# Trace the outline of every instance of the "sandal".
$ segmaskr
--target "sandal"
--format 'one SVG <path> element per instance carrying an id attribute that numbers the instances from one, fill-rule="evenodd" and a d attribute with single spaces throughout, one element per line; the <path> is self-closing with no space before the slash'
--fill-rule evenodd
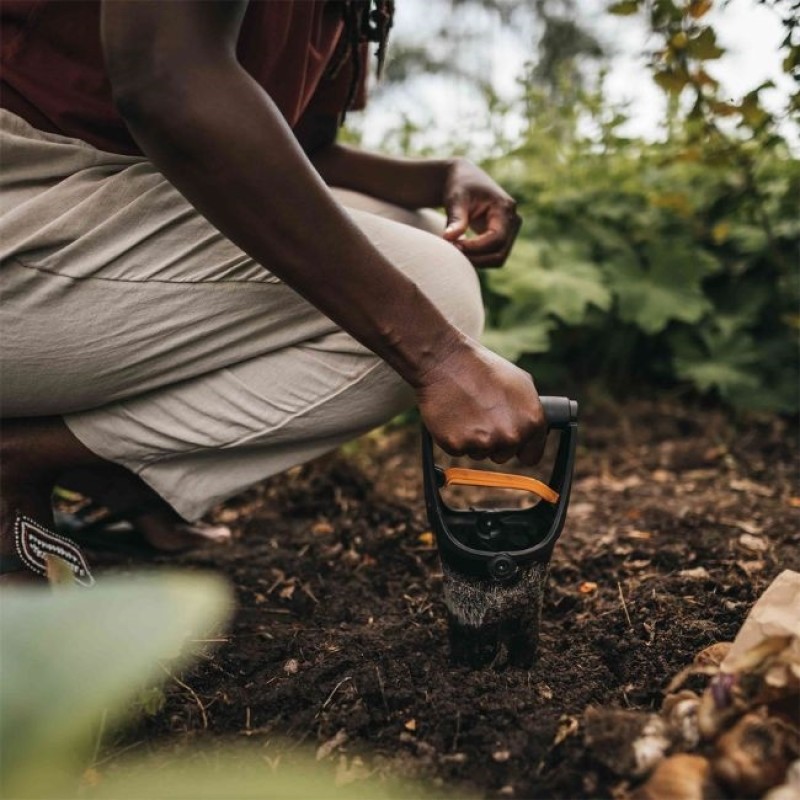
<path id="1" fill-rule="evenodd" d="M 17 510 L 14 523 L 14 538 L 16 554 L 0 556 L 0 575 L 27 570 L 43 577 L 48 578 L 48 556 L 54 556 L 64 562 L 72 573 L 76 583 L 86 587 L 92 586 L 95 582 L 87 562 L 79 546 L 69 539 L 52 532 Z"/>

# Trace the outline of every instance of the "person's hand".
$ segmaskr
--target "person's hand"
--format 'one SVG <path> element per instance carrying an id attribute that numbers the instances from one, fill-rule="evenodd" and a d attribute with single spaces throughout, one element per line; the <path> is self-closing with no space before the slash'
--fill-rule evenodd
<path id="1" fill-rule="evenodd" d="M 416 391 L 421 416 L 434 440 L 450 455 L 466 455 L 475 460 L 488 458 L 497 463 L 504 463 L 516 455 L 524 465 L 536 464 L 542 456 L 547 434 L 547 426 L 537 391 L 529 374 L 474 341 L 466 340 L 424 374 Z"/>
<path id="2" fill-rule="evenodd" d="M 443 198 L 448 223 L 443 235 L 445 239 L 455 244 L 476 267 L 500 267 L 505 263 L 521 225 L 521 218 L 516 212 L 516 202 L 481 169 L 465 159 L 456 159 L 448 172 L 444 187 Z M 476 235 L 470 238 L 465 237 L 470 228 Z"/>

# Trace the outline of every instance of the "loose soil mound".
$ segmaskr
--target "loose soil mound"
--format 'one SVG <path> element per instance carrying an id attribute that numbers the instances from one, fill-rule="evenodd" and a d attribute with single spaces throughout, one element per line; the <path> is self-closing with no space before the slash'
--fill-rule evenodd
<path id="1" fill-rule="evenodd" d="M 707 645 L 733 638 L 754 600 L 783 568 L 800 569 L 800 500 L 796 497 L 795 432 L 778 421 L 735 428 L 719 413 L 639 404 L 622 410 L 593 411 L 581 423 L 581 442 L 570 516 L 553 558 L 542 626 L 539 661 L 532 670 L 472 671 L 450 664 L 441 572 L 425 518 L 421 488 L 417 436 L 410 428 L 362 441 L 359 446 L 277 477 L 218 512 L 217 518 L 233 523 L 238 537 L 232 546 L 179 558 L 180 565 L 219 569 L 235 584 L 240 605 L 224 642 L 183 679 L 197 697 L 178 684 L 169 688 L 165 709 L 127 735 L 127 743 L 206 743 L 245 737 L 265 745 L 280 739 L 322 748 L 320 755 L 346 766 L 358 755 L 369 769 L 430 778 L 460 794 L 527 797 L 609 796 L 619 779 L 597 763 L 583 745 L 580 720 L 588 706 L 657 709 L 667 681 Z"/>

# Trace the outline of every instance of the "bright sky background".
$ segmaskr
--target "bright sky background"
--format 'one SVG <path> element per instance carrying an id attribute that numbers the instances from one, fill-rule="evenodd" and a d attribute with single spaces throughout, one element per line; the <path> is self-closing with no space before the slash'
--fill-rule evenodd
<path id="1" fill-rule="evenodd" d="M 779 45 L 784 35 L 778 14 L 754 0 L 733 0 L 723 9 L 718 1 L 709 16 L 717 32 L 719 42 L 728 52 L 720 59 L 710 63 L 709 70 L 735 98 L 767 80 L 772 79 L 778 87 L 762 94 L 765 105 L 774 110 L 782 108 L 792 87 L 792 79 L 782 72 Z M 663 93 L 653 82 L 645 65 L 645 52 L 653 43 L 648 38 L 643 22 L 634 17 L 615 17 L 605 12 L 606 0 L 581 0 L 580 7 L 590 27 L 613 55 L 606 86 L 609 97 L 616 102 L 627 103 L 631 120 L 624 133 L 659 138 L 665 101 Z M 365 146 L 377 146 L 382 140 L 386 130 L 395 127 L 404 114 L 427 129 L 426 142 L 437 149 L 445 150 L 455 128 L 476 127 L 485 124 L 477 114 L 482 105 L 473 87 L 452 79 L 433 76 L 413 81 L 406 89 L 396 89 L 374 98 L 358 125 L 363 131 Z M 491 76 L 500 93 L 510 98 L 518 89 L 516 82 L 524 64 L 531 56 L 516 37 L 502 30 L 493 15 L 487 14 L 483 20 L 485 48 L 469 56 L 480 60 L 480 69 Z M 430 35 L 448 18 L 448 4 L 431 3 L 426 0 L 399 0 L 396 4 L 395 34 L 407 41 L 430 42 Z M 478 129 L 471 134 L 477 150 L 492 137 Z M 796 130 L 788 133 L 799 150 L 800 146 Z"/>

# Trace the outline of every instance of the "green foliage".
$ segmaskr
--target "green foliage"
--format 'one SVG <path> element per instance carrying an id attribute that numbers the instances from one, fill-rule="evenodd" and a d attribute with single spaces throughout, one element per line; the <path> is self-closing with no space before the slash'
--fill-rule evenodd
<path id="1" fill-rule="evenodd" d="M 607 10 L 624 20 L 637 15 L 650 27 L 650 74 L 667 98 L 662 140 L 656 142 L 624 137 L 625 110 L 611 106 L 604 95 L 602 73 L 592 85 L 588 66 L 602 59 L 601 49 L 584 25 L 576 4 L 531 0 L 521 5 L 538 19 L 537 61 L 526 66 L 517 103 L 503 104 L 486 88 L 486 119 L 473 119 L 486 152 L 503 154 L 485 166 L 518 200 L 525 223 L 508 265 L 481 278 L 488 311 L 485 344 L 530 369 L 546 392 L 570 391 L 570 384 L 600 379 L 610 388 L 627 391 L 633 383 L 695 391 L 736 407 L 788 412 L 798 410 L 798 332 L 800 328 L 800 163 L 784 139 L 793 112 L 800 110 L 800 87 L 790 98 L 784 115 L 766 109 L 760 95 L 772 85 L 755 86 L 738 98 L 724 93 L 713 74 L 724 51 L 709 21 L 713 0 L 616 0 Z M 787 32 L 781 46 L 785 72 L 800 77 L 800 26 L 795 0 L 758 0 L 777 12 Z M 406 123 L 386 138 L 387 149 L 423 154 L 421 130 Z M 514 142 L 507 139 L 522 115 L 528 121 L 525 133 Z M 512 8 L 500 0 L 478 4 L 493 9 Z M 485 146 L 486 132 L 494 138 L 494 145 Z"/>
<path id="2" fill-rule="evenodd" d="M 652 56 L 653 79 L 672 96 L 662 142 L 626 139 L 618 132 L 626 114 L 606 103 L 600 83 L 594 92 L 579 91 L 569 106 L 553 105 L 551 92 L 528 78 L 524 100 L 529 124 L 523 142 L 509 155 L 487 166 L 520 201 L 525 224 L 508 266 L 483 280 L 490 315 L 486 344 L 555 380 L 603 379 L 611 386 L 629 387 L 632 381 L 661 385 L 683 383 L 738 407 L 788 412 L 798 410 L 798 332 L 799 324 L 800 164 L 783 139 L 775 117 L 761 106 L 759 86 L 738 100 L 720 97 L 718 84 L 704 66 L 722 55 L 713 30 L 703 22 L 712 3 L 703 0 L 680 4 L 667 0 L 614 2 L 610 10 L 617 15 L 647 14 L 653 32 L 661 39 Z"/>

